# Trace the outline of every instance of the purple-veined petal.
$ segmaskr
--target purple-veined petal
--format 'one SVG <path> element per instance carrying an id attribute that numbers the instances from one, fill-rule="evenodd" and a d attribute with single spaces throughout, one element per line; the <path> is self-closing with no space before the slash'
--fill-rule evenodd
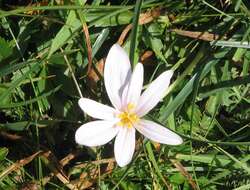
<path id="1" fill-rule="evenodd" d="M 115 157 L 117 164 L 121 167 L 123 167 L 130 163 L 132 159 L 135 148 L 135 130 L 134 128 L 120 127 L 120 129 L 117 135 L 115 140 L 114 151 Z"/>
<path id="2" fill-rule="evenodd" d="M 138 63 L 134 69 L 133 73 L 132 74 L 131 79 L 127 87 L 128 88 L 124 90 L 122 98 L 123 98 L 122 103 L 123 101 L 123 107 L 129 104 L 134 104 L 132 105 L 136 106 L 138 102 L 140 97 L 143 84 L 143 65 L 140 63 Z"/>
<path id="3" fill-rule="evenodd" d="M 114 44 L 111 48 L 109 52 L 105 63 L 104 70 L 104 80 L 107 93 L 111 102 L 115 108 L 120 109 L 121 109 L 122 105 L 121 99 L 123 90 L 126 84 L 129 80 L 131 76 L 131 68 L 129 58 L 124 49 L 117 44 Z"/>
<path id="4" fill-rule="evenodd" d="M 75 134 L 75 141 L 79 144 L 87 146 L 91 146 L 91 147 L 95 146 L 99 146 L 105 144 L 111 140 L 115 137 L 118 131 L 118 128 L 116 127 L 114 122 L 108 121 L 104 121 L 100 120 L 102 121 L 95 121 L 87 123 L 83 125 L 78 128 Z"/>
<path id="5" fill-rule="evenodd" d="M 113 108 L 97 102 L 90 99 L 84 98 L 80 98 L 82 99 L 79 99 L 78 103 L 80 107 L 85 113 L 94 118 L 106 120 L 113 120 L 115 116 L 116 110 Z"/>
<path id="6" fill-rule="evenodd" d="M 173 145 L 177 145 L 182 144 L 183 141 L 181 137 L 175 133 L 168 129 L 154 122 L 147 120 L 140 120 L 140 122 L 139 123 L 135 125 L 135 128 L 147 138 L 159 143 Z"/>
<path id="7" fill-rule="evenodd" d="M 136 113 L 141 117 L 148 113 L 153 107 L 155 107 L 158 102 L 163 98 L 164 94 L 169 86 L 170 80 L 173 74 L 173 71 L 169 70 L 170 71 L 166 71 L 154 80 L 142 94 L 140 98 L 136 109 Z"/>

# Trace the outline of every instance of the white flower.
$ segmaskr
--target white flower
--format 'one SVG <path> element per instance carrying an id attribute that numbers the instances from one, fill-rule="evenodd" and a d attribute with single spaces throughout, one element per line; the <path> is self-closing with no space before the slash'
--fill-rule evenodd
<path id="1" fill-rule="evenodd" d="M 114 149 L 115 158 L 119 166 L 123 167 L 129 163 L 132 159 L 135 147 L 135 128 L 146 137 L 156 142 L 172 145 L 178 145 L 182 143 L 182 138 L 170 130 L 154 122 L 140 118 L 149 112 L 160 101 L 168 87 L 173 73 L 172 71 L 167 71 L 163 73 L 149 85 L 149 87 L 141 94 L 143 83 L 143 65 L 139 62 L 132 73 L 129 59 L 126 53 L 119 45 L 115 44 L 110 50 L 107 57 L 104 70 L 104 80 L 107 93 L 114 108 L 102 104 L 87 98 L 81 98 L 79 101 L 79 105 L 84 112 L 91 116 L 100 120 L 90 122 L 83 125 L 76 131 L 75 139 L 78 144 L 89 146 L 97 146 L 102 145 L 110 141 L 116 136 L 115 140 Z"/>

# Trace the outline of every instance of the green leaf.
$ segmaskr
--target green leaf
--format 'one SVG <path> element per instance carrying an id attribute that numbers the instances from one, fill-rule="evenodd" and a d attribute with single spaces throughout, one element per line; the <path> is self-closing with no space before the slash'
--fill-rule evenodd
<path id="1" fill-rule="evenodd" d="M 230 88 L 241 85 L 245 85 L 250 83 L 250 76 L 245 76 L 243 77 L 239 77 L 231 80 L 227 80 L 216 83 L 218 84 L 209 85 L 201 87 L 199 91 L 201 99 L 202 98 L 204 98 L 218 92 L 223 91 Z"/>
<path id="2" fill-rule="evenodd" d="M 246 184 L 244 185 L 243 185 L 234 189 L 235 190 L 249 190 L 250 188 L 250 184 Z"/>
<path id="3" fill-rule="evenodd" d="M 136 3 L 134 12 L 133 23 L 132 23 L 133 25 L 131 33 L 131 36 L 130 51 L 129 55 L 132 66 L 135 66 L 137 64 L 134 59 L 135 56 L 134 56 L 137 46 L 137 33 L 139 25 L 139 18 L 142 2 L 142 0 L 137 0 Z"/>
<path id="4" fill-rule="evenodd" d="M 159 121 L 164 123 L 167 119 L 169 115 L 177 109 L 186 99 L 191 93 L 193 91 L 194 85 L 197 75 L 198 74 L 194 74 L 193 76 L 182 89 L 175 98 L 168 106 L 163 112 L 159 119 Z M 207 73 L 211 71 L 212 66 L 216 65 L 220 60 L 221 59 L 213 59 L 207 63 L 202 71 L 200 79 L 201 80 L 205 77 Z M 219 56 L 225 56 L 228 52 L 229 51 L 219 52 Z M 199 62 L 201 59 L 202 58 L 197 58 L 196 62 Z M 171 90 L 171 85 L 170 88 Z M 174 83 L 173 85 L 175 85 Z"/>
<path id="5" fill-rule="evenodd" d="M 86 20 L 91 23 L 90 24 L 89 26 L 101 27 L 116 26 L 120 25 L 129 24 L 130 22 L 133 17 L 133 12 L 129 11 L 126 9 L 118 9 L 120 10 L 115 10 L 111 12 L 106 12 L 106 13 L 102 11 L 101 14 L 96 14 L 92 15 L 91 13 L 86 15 Z"/>
<path id="6" fill-rule="evenodd" d="M 184 183 L 185 181 L 185 177 L 179 173 L 177 173 L 173 175 L 169 178 L 170 182 L 174 183 L 179 185 Z"/>
<path id="7" fill-rule="evenodd" d="M 42 80 L 48 76 L 47 75 L 47 72 L 46 67 L 43 67 L 39 75 L 39 77 L 43 79 L 41 80 L 40 79 L 37 83 L 37 95 L 44 95 L 41 93 L 44 93 L 46 91 L 47 87 L 46 83 L 48 82 L 46 80 Z M 44 111 L 49 109 L 50 107 L 50 105 L 47 99 L 47 98 L 43 97 L 45 98 L 41 98 L 43 99 L 37 101 L 42 112 L 44 112 Z M 38 98 L 37 96 L 36 98 Z"/>
<path id="8" fill-rule="evenodd" d="M 37 72 L 39 68 L 41 62 L 37 62 L 31 66 L 30 67 L 28 70 L 19 77 L 12 81 L 10 87 L 5 91 L 1 94 L 0 95 L 0 99 L 2 100 L 6 98 L 9 98 L 12 91 L 14 89 L 25 79 L 28 78 L 29 75 L 33 72 Z"/>
<path id="9" fill-rule="evenodd" d="M 30 126 L 30 121 L 19 121 L 21 122 L 9 123 L 0 123 L 0 128 L 3 128 L 16 131 L 21 131 L 27 128 L 28 128 L 29 124 Z"/>
<path id="10" fill-rule="evenodd" d="M 0 84 L 0 95 L 4 93 L 8 88 L 6 85 L 2 84 Z M 9 96 L 6 96 L 5 98 L 1 100 L 1 103 L 4 104 L 9 104 L 10 100 L 11 100 Z"/>
<path id="11" fill-rule="evenodd" d="M 0 61 L 1 61 L 6 58 L 12 54 L 12 49 L 7 41 L 6 41 L 2 38 L 0 36 Z"/>
<path id="12" fill-rule="evenodd" d="M 233 61 L 237 62 L 242 61 L 242 58 L 247 50 L 248 49 L 238 48 L 235 53 L 232 59 Z"/>
<path id="13" fill-rule="evenodd" d="M 220 97 L 216 96 L 210 96 L 206 104 L 206 111 L 212 116 L 215 112 L 217 110 L 218 98 Z"/>
<path id="14" fill-rule="evenodd" d="M 81 27 L 81 23 L 77 17 L 77 16 L 74 10 L 71 10 L 68 15 L 67 20 L 65 24 L 57 34 L 53 40 L 52 42 L 48 56 L 49 57 L 56 51 L 66 43 L 70 40 L 74 33 L 80 29 Z"/>
<path id="15" fill-rule="evenodd" d="M 63 120 L 40 120 L 36 121 L 21 121 L 10 123 L 0 123 L 0 128 L 2 128 L 15 131 L 22 131 L 29 128 L 32 125 L 34 125 L 38 127 L 46 127 L 50 125 L 53 125 L 60 122 L 65 121 Z"/>
<path id="16" fill-rule="evenodd" d="M 17 70 L 22 68 L 28 64 L 29 63 L 33 63 L 31 62 L 24 62 L 20 63 L 12 65 L 6 65 L 0 68 L 0 77 L 2 77 L 16 71 Z"/>
<path id="17" fill-rule="evenodd" d="M 192 120 L 194 126 L 198 126 L 201 120 L 202 116 L 202 114 L 199 108 L 199 105 L 198 107 L 195 103 L 193 106 L 188 107 L 187 113 L 190 120 Z"/>
<path id="18" fill-rule="evenodd" d="M 238 166 L 239 163 L 235 162 L 226 156 L 224 155 L 215 155 L 211 154 L 195 155 L 189 155 L 179 154 L 175 156 L 177 157 L 176 158 L 181 160 L 188 161 L 193 160 L 194 162 L 198 162 L 207 164 L 212 166 L 223 167 L 233 167 L 238 168 L 239 164 Z M 250 159 L 250 155 L 245 155 L 244 159 L 246 160 L 243 162 L 243 163 Z"/>
<path id="19" fill-rule="evenodd" d="M 167 183 L 164 177 L 161 172 L 160 167 L 158 165 L 156 160 L 152 149 L 151 143 L 149 140 L 146 144 L 146 149 L 148 153 L 148 156 L 150 160 L 151 161 L 154 168 L 158 176 L 159 176 L 163 183 L 167 184 Z"/>
<path id="20" fill-rule="evenodd" d="M 109 34 L 110 31 L 109 28 L 106 28 L 101 31 L 93 45 L 92 50 L 92 58 L 95 57 L 96 54 L 104 42 L 107 38 Z"/>
<path id="21" fill-rule="evenodd" d="M 163 50 L 163 46 L 164 46 L 160 37 L 159 36 L 161 33 L 162 32 L 160 28 L 159 29 L 159 24 L 153 23 L 151 24 L 150 24 L 148 28 L 148 32 L 143 36 L 145 39 L 145 43 L 154 51 L 155 55 L 165 63 L 167 62 L 162 52 Z"/>
<path id="22" fill-rule="evenodd" d="M 4 160 L 8 153 L 9 152 L 7 148 L 3 147 L 4 148 L 0 148 L 0 161 Z"/>
<path id="23" fill-rule="evenodd" d="M 32 99 L 25 101 L 16 103 L 8 104 L 2 104 L 1 102 L 0 107 L 1 109 L 12 108 L 14 107 L 25 106 L 29 104 L 34 103 L 47 97 L 51 95 L 57 91 L 61 88 L 61 85 L 58 86 L 52 90 L 50 90 L 50 91 L 43 94 L 42 95 Z"/>
<path id="24" fill-rule="evenodd" d="M 210 44 L 214 46 L 230 47 L 240 48 L 244 48 L 249 49 L 250 47 L 250 43 L 246 41 L 245 42 L 237 41 L 227 41 L 220 40 L 216 41 L 212 41 Z"/>

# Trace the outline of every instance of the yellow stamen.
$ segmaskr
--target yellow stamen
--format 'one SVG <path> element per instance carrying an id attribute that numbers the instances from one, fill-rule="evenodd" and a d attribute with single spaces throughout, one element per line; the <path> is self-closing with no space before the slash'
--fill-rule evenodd
<path id="1" fill-rule="evenodd" d="M 119 114 L 118 117 L 120 120 L 121 121 L 117 123 L 118 126 L 129 127 L 127 128 L 132 128 L 134 123 L 138 122 L 139 118 L 135 113 L 131 112 L 134 108 L 135 106 L 131 103 L 130 102 L 127 106 L 127 110 Z"/>

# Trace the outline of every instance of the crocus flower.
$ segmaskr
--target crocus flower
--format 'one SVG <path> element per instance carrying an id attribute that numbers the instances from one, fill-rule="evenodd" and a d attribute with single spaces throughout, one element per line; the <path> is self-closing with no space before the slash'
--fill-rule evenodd
<path id="1" fill-rule="evenodd" d="M 110 50 L 107 57 L 104 69 L 104 81 L 107 93 L 113 107 L 107 106 L 90 99 L 85 98 L 81 98 L 78 103 L 82 110 L 90 116 L 100 120 L 92 121 L 82 125 L 75 133 L 75 139 L 78 144 L 92 147 L 93 146 L 99 146 L 105 144 L 111 140 L 116 136 L 114 144 L 114 152 L 116 161 L 120 167 L 126 166 L 132 159 L 135 148 L 135 134 L 136 130 L 149 139 L 155 142 L 172 145 L 178 145 L 182 143 L 182 138 L 170 130 L 154 122 L 141 118 L 145 115 L 161 100 L 169 85 L 173 73 L 171 70 L 163 72 L 159 77 L 154 80 L 142 94 L 141 93 L 143 85 L 143 65 L 139 62 L 135 67 L 132 73 L 129 59 L 125 51 L 117 44 L 114 44 Z"/>

